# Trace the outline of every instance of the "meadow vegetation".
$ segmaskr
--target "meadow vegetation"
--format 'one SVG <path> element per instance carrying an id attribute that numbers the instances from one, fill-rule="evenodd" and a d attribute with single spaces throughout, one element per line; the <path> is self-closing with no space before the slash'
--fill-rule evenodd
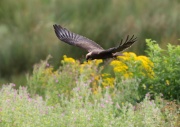
<path id="1" fill-rule="evenodd" d="M 42 127 L 47 126 L 79 126 L 86 127 L 90 126 L 115 127 L 120 127 L 135 126 L 140 127 L 144 126 L 151 127 L 178 127 L 180 124 L 180 107 L 179 103 L 180 85 L 180 81 L 178 77 L 180 77 L 179 69 L 180 61 L 180 46 L 175 46 L 168 44 L 167 50 L 161 49 L 158 44 L 150 39 L 146 40 L 148 48 L 146 56 L 141 56 L 131 52 L 124 52 L 123 55 L 112 61 L 108 64 L 102 60 L 96 60 L 80 63 L 80 61 L 64 55 L 59 68 L 54 68 L 49 62 L 50 56 L 45 60 L 34 66 L 33 73 L 27 76 L 27 82 L 26 87 L 22 86 L 15 90 L 16 84 L 11 83 L 2 86 L 0 90 L 0 126 L 12 126 L 16 127 L 37 126 Z"/>

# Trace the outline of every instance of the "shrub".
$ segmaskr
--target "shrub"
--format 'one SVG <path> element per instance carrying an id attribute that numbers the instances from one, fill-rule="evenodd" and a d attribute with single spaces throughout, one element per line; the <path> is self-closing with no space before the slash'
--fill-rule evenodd
<path id="1" fill-rule="evenodd" d="M 154 78 L 152 79 L 148 79 L 146 83 L 146 85 L 147 89 L 148 89 L 154 93 L 162 93 L 166 99 L 175 99 L 180 100 L 180 78 L 179 80 L 180 74 L 180 46 L 174 46 L 170 44 L 167 45 L 167 50 L 164 50 L 160 48 L 158 44 L 154 43 L 156 42 L 151 40 L 152 39 L 148 39 L 146 40 L 148 48 L 147 52 L 150 57 L 150 60 L 153 62 L 154 66 L 153 65 Z"/>

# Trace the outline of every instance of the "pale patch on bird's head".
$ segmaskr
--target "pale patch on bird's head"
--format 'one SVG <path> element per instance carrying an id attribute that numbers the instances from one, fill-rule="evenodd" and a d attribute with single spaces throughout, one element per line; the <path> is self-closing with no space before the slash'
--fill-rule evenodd
<path id="1" fill-rule="evenodd" d="M 86 54 L 86 61 L 88 61 L 89 59 L 93 59 L 91 58 L 92 52 L 88 52 L 90 53 Z"/>

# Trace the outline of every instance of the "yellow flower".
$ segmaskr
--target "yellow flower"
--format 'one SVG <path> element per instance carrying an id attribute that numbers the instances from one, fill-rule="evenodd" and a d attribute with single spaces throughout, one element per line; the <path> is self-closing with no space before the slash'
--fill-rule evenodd
<path id="1" fill-rule="evenodd" d="M 135 58 L 136 56 L 136 54 L 132 52 L 124 52 L 122 56 L 119 56 L 116 58 L 126 60 L 130 60 L 131 58 Z"/>
<path id="2" fill-rule="evenodd" d="M 117 60 L 114 60 L 109 64 L 113 66 L 117 66 L 121 65 L 122 62 Z"/>
<path id="3" fill-rule="evenodd" d="M 96 94 L 99 92 L 96 90 L 94 90 L 93 93 Z"/>
<path id="4" fill-rule="evenodd" d="M 98 83 L 95 81 L 94 81 L 90 84 L 92 85 L 92 89 L 93 93 L 97 93 L 98 91 Z"/>
<path id="5" fill-rule="evenodd" d="M 155 77 L 154 76 L 153 67 L 154 66 L 152 62 L 148 57 L 144 56 L 137 56 L 135 53 L 131 52 L 124 52 L 122 56 L 119 56 L 117 57 L 118 59 L 111 62 L 110 65 L 113 66 L 113 69 L 115 73 L 121 73 L 125 78 L 129 78 L 133 76 L 134 75 L 133 72 L 134 69 L 138 70 L 139 74 L 142 74 L 143 76 L 147 76 L 151 78 Z M 135 67 L 137 68 L 132 68 Z"/>
<path id="6" fill-rule="evenodd" d="M 116 60 L 113 61 L 109 64 L 114 67 L 114 72 L 122 72 L 127 70 L 128 69 L 128 65 L 127 67 L 126 64 L 123 63 L 123 62 Z"/>
<path id="7" fill-rule="evenodd" d="M 97 81 L 99 81 L 99 78 L 101 78 L 97 75 L 93 78 Z"/>
<path id="8" fill-rule="evenodd" d="M 153 78 L 154 77 L 154 73 L 152 69 L 153 65 L 154 66 L 152 62 L 150 61 L 148 57 L 144 56 L 140 56 L 136 57 L 137 62 L 138 61 L 141 61 L 141 64 L 142 68 L 146 70 L 147 74 L 150 78 Z"/>
<path id="9" fill-rule="evenodd" d="M 93 61 L 91 60 L 86 61 L 82 62 L 86 65 L 88 65 L 92 64 Z"/>
<path id="10" fill-rule="evenodd" d="M 104 61 L 102 59 L 98 59 L 96 60 L 95 61 L 95 65 L 97 66 Z"/>
<path id="11" fill-rule="evenodd" d="M 126 79 L 132 77 L 133 75 L 133 73 L 131 72 L 125 72 L 127 73 L 123 73 L 125 74 L 123 75 Z"/>
<path id="12" fill-rule="evenodd" d="M 114 78 L 104 78 L 102 83 L 103 87 L 105 87 L 109 86 L 113 88 L 114 88 Z"/>
<path id="13" fill-rule="evenodd" d="M 65 54 L 63 57 L 63 62 L 68 63 L 75 63 L 75 60 L 73 58 L 69 57 L 68 58 Z"/>
<path id="14" fill-rule="evenodd" d="M 124 52 L 123 55 L 125 55 L 127 57 L 136 57 L 136 54 L 132 52 Z"/>

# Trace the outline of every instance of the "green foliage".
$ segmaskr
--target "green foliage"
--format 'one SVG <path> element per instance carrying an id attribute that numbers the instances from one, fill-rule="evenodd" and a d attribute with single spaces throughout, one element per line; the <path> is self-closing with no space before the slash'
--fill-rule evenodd
<path id="1" fill-rule="evenodd" d="M 150 88 L 152 92 L 157 93 L 162 93 L 166 99 L 175 99 L 180 100 L 180 78 L 179 80 L 180 74 L 180 46 L 174 46 L 170 44 L 167 45 L 167 50 L 164 50 L 160 48 L 158 44 L 154 43 L 156 42 L 149 39 L 146 40 L 146 41 L 149 48 L 148 48 L 147 52 L 150 57 L 151 60 L 154 64 L 153 70 L 154 72 L 154 78 L 149 80 L 148 81 L 146 85 Z"/>

